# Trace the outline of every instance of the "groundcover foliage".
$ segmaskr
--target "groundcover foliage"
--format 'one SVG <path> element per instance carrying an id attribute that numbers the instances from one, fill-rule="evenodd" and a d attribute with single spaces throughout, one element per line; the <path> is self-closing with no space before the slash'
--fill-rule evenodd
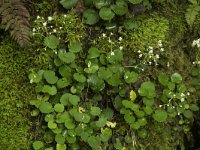
<path id="1" fill-rule="evenodd" d="M 85 47 L 85 43 L 78 38 L 72 39 L 67 42 L 59 37 L 65 36 L 56 32 L 52 35 L 46 35 L 43 39 L 41 49 L 45 49 L 50 54 L 50 67 L 43 70 L 33 70 L 29 75 L 30 83 L 35 84 L 35 89 L 38 95 L 37 98 L 31 100 L 30 104 L 35 107 L 32 111 L 32 116 L 37 116 L 43 113 L 43 118 L 45 131 L 42 139 L 33 142 L 33 149 L 56 149 L 60 150 L 71 149 L 128 149 L 151 148 L 160 148 L 149 145 L 144 140 L 150 141 L 152 134 L 152 129 L 151 125 L 155 125 L 162 129 L 162 126 L 172 125 L 176 135 L 189 132 L 190 124 L 194 117 L 194 112 L 199 110 L 198 105 L 190 100 L 190 91 L 184 83 L 182 75 L 177 72 L 170 74 L 160 74 L 155 80 L 143 79 L 141 69 L 136 67 L 127 66 L 124 60 L 124 50 L 119 47 L 112 47 L 105 52 L 95 46 L 95 44 Z M 149 57 L 153 55 L 151 51 L 153 48 L 150 47 Z M 155 60 L 155 66 L 159 65 L 159 60 Z M 181 140 L 180 137 L 174 146 L 178 145 Z M 58 23 L 63 17 L 54 20 Z M 108 39 L 107 44 L 113 44 Z M 36 36 L 38 32 L 33 32 Z M 160 59 L 155 54 L 155 58 Z"/>

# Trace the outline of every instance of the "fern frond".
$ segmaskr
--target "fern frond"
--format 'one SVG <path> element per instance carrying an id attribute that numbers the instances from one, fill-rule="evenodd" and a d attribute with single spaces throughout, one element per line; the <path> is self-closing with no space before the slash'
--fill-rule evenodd
<path id="1" fill-rule="evenodd" d="M 197 15 L 199 14 L 200 10 L 200 6 L 196 5 L 190 5 L 186 11 L 185 15 L 186 21 L 190 27 L 192 26 L 195 20 Z"/>
<path id="2" fill-rule="evenodd" d="M 16 40 L 19 45 L 23 48 L 25 48 L 29 45 L 30 41 L 30 37 L 29 35 L 31 30 L 29 21 L 28 20 L 30 16 L 28 11 L 24 5 L 20 0 L 8 0 L 5 2 L 1 2 L 4 0 L 0 0 L 1 6 L 0 6 L 1 24 L 4 25 L 5 25 L 5 30 L 10 30 L 11 36 L 14 40 Z"/>

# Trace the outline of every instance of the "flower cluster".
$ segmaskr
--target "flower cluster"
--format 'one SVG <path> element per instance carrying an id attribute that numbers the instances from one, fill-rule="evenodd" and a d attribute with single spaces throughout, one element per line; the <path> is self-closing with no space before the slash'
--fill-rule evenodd
<path id="1" fill-rule="evenodd" d="M 193 47 L 196 46 L 199 48 L 200 48 L 200 38 L 196 40 L 193 40 L 192 45 Z"/>
<path id="2" fill-rule="evenodd" d="M 157 66 L 158 65 L 158 61 L 160 58 L 160 54 L 165 51 L 163 47 L 162 41 L 160 40 L 159 39 L 157 47 L 153 48 L 154 47 L 150 46 L 144 51 L 139 50 L 137 51 L 138 53 L 139 60 L 143 60 L 141 61 L 142 63 L 142 65 L 153 65 Z"/>
<path id="3" fill-rule="evenodd" d="M 200 38 L 196 40 L 193 40 L 192 45 L 192 47 L 196 47 L 195 46 L 198 48 L 197 51 L 196 56 L 196 60 L 192 63 L 195 65 L 200 65 Z"/>
<path id="4" fill-rule="evenodd" d="M 108 52 L 110 51 L 110 55 L 112 56 L 115 55 L 114 50 L 122 50 L 125 48 L 122 45 L 123 37 L 120 36 L 119 38 L 116 34 L 112 33 L 114 32 L 109 32 L 107 33 L 100 33 L 100 36 L 96 39 L 92 41 L 93 46 L 94 45 L 98 45 L 98 47 L 101 51 Z"/>
<path id="5" fill-rule="evenodd" d="M 75 12 L 70 12 L 67 14 L 65 14 L 57 16 L 49 16 L 46 18 L 39 16 L 38 15 L 33 24 L 34 28 L 32 30 L 32 35 L 33 39 L 37 41 L 40 40 L 39 44 L 40 42 L 41 44 L 41 39 L 43 41 L 45 37 L 52 35 L 54 35 L 58 38 L 62 40 L 64 41 L 62 42 L 68 42 L 72 41 L 79 40 L 83 39 L 85 37 L 84 24 L 82 23 L 81 22 L 80 18 L 73 13 Z M 79 24 L 79 26 L 75 26 L 78 24 Z"/>

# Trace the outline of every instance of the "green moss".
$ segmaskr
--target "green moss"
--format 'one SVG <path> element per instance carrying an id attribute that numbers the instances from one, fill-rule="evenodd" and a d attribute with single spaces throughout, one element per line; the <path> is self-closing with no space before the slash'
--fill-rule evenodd
<path id="1" fill-rule="evenodd" d="M 168 37 L 169 27 L 169 22 L 166 18 L 162 17 L 161 17 L 157 14 L 154 13 L 150 16 L 145 16 L 144 18 L 140 18 L 140 25 L 138 28 L 133 31 L 127 31 L 123 33 L 125 38 L 123 45 L 125 45 L 129 48 L 131 52 L 136 52 L 139 50 L 143 51 L 150 46 L 155 47 L 157 47 L 159 39 L 160 40 L 164 42 L 166 41 Z"/>
<path id="2" fill-rule="evenodd" d="M 169 40 L 171 45 L 175 45 L 181 41 L 186 36 L 184 36 L 187 32 L 187 24 L 185 18 L 185 13 L 187 6 L 187 5 L 186 1 L 180 1 L 176 0 L 178 1 L 166 1 L 160 4 L 161 5 L 156 5 L 156 11 L 161 15 L 167 19 L 169 20 Z"/>
<path id="3" fill-rule="evenodd" d="M 32 140 L 33 131 L 31 131 L 31 123 L 29 119 L 31 117 L 29 116 L 30 112 L 28 104 L 30 99 L 34 96 L 34 90 L 30 84 L 27 75 L 30 68 L 36 67 L 34 62 L 33 55 L 29 53 L 19 49 L 16 44 L 10 43 L 11 39 L 5 38 L 0 47 L 0 106 L 0 150 L 26 150 L 30 149 L 31 140 Z"/>

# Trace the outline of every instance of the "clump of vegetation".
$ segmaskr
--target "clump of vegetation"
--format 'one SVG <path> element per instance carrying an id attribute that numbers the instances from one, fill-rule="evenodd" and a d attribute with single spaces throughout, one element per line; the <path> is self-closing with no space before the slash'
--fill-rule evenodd
<path id="1" fill-rule="evenodd" d="M 6 149 L 10 150 L 17 149 L 30 149 L 32 133 L 30 120 L 28 118 L 30 117 L 29 110 L 29 101 L 31 97 L 35 95 L 34 92 L 34 87 L 30 86 L 28 78 L 26 77 L 28 72 L 30 68 L 36 67 L 34 64 L 34 60 L 32 55 L 19 49 L 16 44 L 10 43 L 11 40 L 7 35 L 1 43 L 0 50 L 0 56 L 1 60 L 0 65 L 0 77 L 1 75 L 0 84 L 1 91 L 0 94 L 0 133 L 1 131 L 0 138 L 0 149 Z"/>
<path id="2" fill-rule="evenodd" d="M 195 0 L 186 0 L 182 3 L 163 0 L 152 0 L 150 4 L 148 0 L 116 0 L 112 1 L 98 0 L 72 0 L 50 1 L 46 0 L 41 3 L 33 3 L 33 7 L 37 7 L 38 15 L 33 16 L 32 41 L 28 53 L 16 51 L 18 48 L 4 39 L 3 45 L 0 49 L 0 57 L 2 53 L 2 64 L 0 64 L 0 75 L 4 77 L 0 82 L 1 92 L 0 97 L 6 101 L 0 102 L 1 108 L 1 122 L 0 129 L 2 133 L 0 140 L 4 149 L 33 149 L 38 150 L 43 149 L 47 150 L 86 149 L 170 149 L 185 148 L 185 141 L 191 138 L 191 125 L 198 120 L 196 115 L 199 111 L 199 56 L 200 41 L 197 30 L 192 26 L 197 24 L 199 15 L 190 8 L 198 8 L 199 3 Z M 7 144 L 8 138 L 12 139 L 11 144 Z M 23 143 L 18 140 L 23 138 Z M 190 32 L 192 36 L 188 37 Z"/>

